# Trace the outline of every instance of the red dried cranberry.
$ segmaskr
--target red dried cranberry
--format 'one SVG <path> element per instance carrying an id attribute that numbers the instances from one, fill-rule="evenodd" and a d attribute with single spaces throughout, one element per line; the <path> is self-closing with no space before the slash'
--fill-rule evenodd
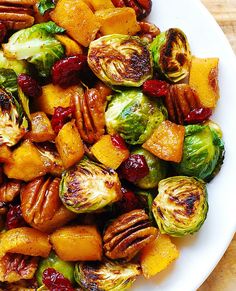
<path id="1" fill-rule="evenodd" d="M 124 140 L 119 134 L 114 134 L 116 135 L 112 135 L 111 138 L 112 144 L 117 148 L 121 150 L 127 150 L 127 147 Z"/>
<path id="2" fill-rule="evenodd" d="M 144 94 L 146 94 L 152 97 L 159 97 L 166 96 L 168 93 L 169 88 L 169 84 L 167 82 L 159 80 L 149 80 L 145 82 L 144 82 L 142 90 Z"/>
<path id="3" fill-rule="evenodd" d="M 6 25 L 2 22 L 0 22 L 0 42 L 1 44 L 4 40 L 7 33 L 7 29 Z"/>
<path id="4" fill-rule="evenodd" d="M 133 192 L 122 187 L 122 191 L 123 195 L 122 199 L 117 203 L 117 207 L 119 212 L 122 213 L 127 213 L 135 209 L 139 209 L 141 206 L 139 200 L 135 194 Z"/>
<path id="5" fill-rule="evenodd" d="M 66 123 L 73 113 L 73 107 L 65 107 L 67 108 L 60 107 L 56 107 L 54 110 L 54 115 L 52 116 L 51 123 L 53 129 L 55 133 L 58 133 L 65 123 Z"/>
<path id="6" fill-rule="evenodd" d="M 19 75 L 17 79 L 18 83 L 18 84 L 21 88 L 24 93 L 25 94 L 30 97 L 35 98 L 39 97 L 42 93 L 42 89 L 40 85 L 39 85 L 37 81 L 30 76 L 22 73 L 22 74 Z"/>
<path id="7" fill-rule="evenodd" d="M 149 169 L 146 161 L 144 156 L 143 155 L 135 154 L 134 155 L 130 155 L 130 157 L 122 163 L 119 170 L 122 177 L 128 181 L 131 182 L 135 182 L 143 178 L 148 175 L 149 171 Z"/>
<path id="8" fill-rule="evenodd" d="M 20 205 L 12 206 L 11 204 L 10 207 L 6 217 L 6 227 L 7 229 L 11 229 L 21 227 L 26 225 L 26 223 L 23 218 L 21 209 Z"/>
<path id="9" fill-rule="evenodd" d="M 62 274 L 58 272 L 54 269 L 53 268 L 49 268 L 44 270 L 42 280 L 44 285 L 51 291 L 74 291 L 74 290 L 71 283 L 69 279 L 65 278 Z"/>
<path id="10" fill-rule="evenodd" d="M 79 79 L 79 73 L 87 63 L 87 58 L 86 56 L 81 54 L 81 55 L 70 56 L 65 58 L 58 61 L 53 65 L 52 72 L 52 78 L 53 84 L 59 85 L 60 86 L 64 88 L 75 84 L 78 83 Z"/>
<path id="11" fill-rule="evenodd" d="M 201 123 L 209 119 L 212 114 L 212 110 L 209 108 L 197 108 L 190 111 L 190 112 L 187 116 L 184 121 L 187 124 L 194 124 Z"/>

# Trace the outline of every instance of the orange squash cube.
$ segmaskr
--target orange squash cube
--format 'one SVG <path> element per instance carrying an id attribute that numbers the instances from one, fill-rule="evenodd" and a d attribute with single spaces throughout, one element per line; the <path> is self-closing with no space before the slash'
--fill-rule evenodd
<path id="1" fill-rule="evenodd" d="M 11 161 L 12 153 L 10 149 L 7 145 L 1 145 L 0 148 L 0 163 L 7 163 L 7 162 L 9 163 Z"/>
<path id="2" fill-rule="evenodd" d="M 101 260 L 102 256 L 102 239 L 100 234 L 97 230 L 95 226 L 82 226 L 69 226 L 61 228 L 57 230 L 51 235 L 50 240 L 56 253 L 62 260 L 69 261 L 92 261 Z"/>
<path id="3" fill-rule="evenodd" d="M 150 243 L 141 250 L 140 259 L 141 266 L 143 274 L 147 279 L 155 275 L 165 269 L 175 260 L 179 257 L 179 252 L 176 247 L 171 241 L 170 237 L 167 235 L 159 234 L 156 239 L 152 242 Z"/>
<path id="4" fill-rule="evenodd" d="M 63 44 L 61 45 L 64 45 L 66 52 L 66 56 L 72 56 L 78 54 L 82 54 L 83 52 L 83 50 L 81 46 L 76 42 L 66 35 L 62 35 L 58 34 L 59 35 L 55 35 L 55 38 Z"/>
<path id="5" fill-rule="evenodd" d="M 109 135 L 105 135 L 101 137 L 99 141 L 94 144 L 91 148 L 91 153 L 95 156 L 97 160 L 106 166 L 111 168 L 116 169 L 120 166 L 121 163 L 129 157 L 129 151 L 127 148 L 122 149 L 118 147 L 115 146 L 112 141 L 112 137 Z"/>
<path id="6" fill-rule="evenodd" d="M 178 163 L 181 161 L 183 152 L 183 146 L 185 133 L 185 129 L 183 125 L 178 125 L 167 120 L 162 122 L 154 132 L 150 138 L 143 144 L 143 148 L 144 148 L 159 158 L 163 160 L 170 161 Z"/>

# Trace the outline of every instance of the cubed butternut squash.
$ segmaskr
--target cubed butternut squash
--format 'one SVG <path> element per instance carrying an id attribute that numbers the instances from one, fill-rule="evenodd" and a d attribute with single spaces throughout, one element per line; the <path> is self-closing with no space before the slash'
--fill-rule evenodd
<path id="1" fill-rule="evenodd" d="M 91 5 L 93 9 L 93 10 L 97 11 L 98 10 L 112 8 L 114 8 L 114 6 L 111 0 L 87 0 L 84 2 L 89 2 L 89 5 Z"/>
<path id="2" fill-rule="evenodd" d="M 141 266 L 143 274 L 147 279 L 155 275 L 168 267 L 172 262 L 178 258 L 179 254 L 179 252 L 176 246 L 172 243 L 170 238 L 168 235 L 160 234 L 159 234 L 155 240 L 146 246 L 141 250 L 140 259 Z"/>
<path id="3" fill-rule="evenodd" d="M 37 230 L 32 228 L 26 227 L 19 228 L 15 228 L 7 231 L 0 235 L 0 259 L 8 252 L 13 253 L 17 253 L 25 255 L 34 256 L 48 257 L 51 249 L 51 246 L 49 242 L 49 237 L 48 235 Z"/>
<path id="4" fill-rule="evenodd" d="M 88 47 L 91 41 L 94 40 L 97 33 L 100 27 L 100 24 L 97 18 L 87 4 L 81 0 L 59 0 L 57 4 L 55 9 L 50 13 L 52 20 L 60 26 L 64 28 L 70 37 L 71 37 L 83 46 Z"/>
<path id="5" fill-rule="evenodd" d="M 25 181 L 29 181 L 37 177 L 42 176 L 47 173 L 47 167 L 46 167 L 40 154 L 36 147 L 28 140 L 26 140 L 17 148 L 13 151 L 11 160 L 10 162 L 5 164 L 4 167 L 4 172 L 7 176 L 9 178 L 17 179 Z"/>
<path id="6" fill-rule="evenodd" d="M 7 162 L 9 163 L 10 162 L 12 157 L 12 153 L 10 149 L 7 145 L 1 145 L 0 148 L 0 163 L 7 163 Z"/>
<path id="7" fill-rule="evenodd" d="M 83 52 L 83 50 L 81 46 L 76 42 L 66 35 L 61 35 L 57 34 L 59 35 L 55 35 L 55 38 L 62 43 L 62 44 L 65 48 L 66 54 L 67 56 L 71 56 L 84 53 Z"/>
<path id="8" fill-rule="evenodd" d="M 143 144 L 143 148 L 144 148 L 152 153 L 162 160 L 170 161 L 178 163 L 181 161 L 183 152 L 183 146 L 184 140 L 185 130 L 184 126 L 175 124 L 167 120 L 162 122 L 154 132 L 150 138 Z"/>
<path id="9" fill-rule="evenodd" d="M 80 161 L 84 154 L 84 150 L 83 143 L 82 141 L 74 120 L 72 120 L 72 121 L 65 124 L 59 132 L 58 135 L 55 140 L 56 146 L 59 154 L 62 160 L 64 167 L 67 168 Z"/>
<path id="10" fill-rule="evenodd" d="M 135 35 L 140 29 L 140 27 L 136 19 L 136 15 L 134 9 L 127 7 L 124 7 L 120 8 L 112 8 L 100 10 L 96 11 L 95 14 L 101 24 L 100 30 L 103 35 L 116 34 Z"/>
<path id="11" fill-rule="evenodd" d="M 32 114 L 31 115 L 31 131 L 29 131 L 26 135 L 27 139 L 28 139 L 34 142 L 43 142 L 52 140 L 55 138 L 55 134 L 52 128 L 50 120 L 44 112 L 37 112 Z"/>
<path id="12" fill-rule="evenodd" d="M 212 108 L 216 107 L 217 101 L 219 98 L 218 74 L 218 68 L 219 58 L 201 58 L 193 57 L 191 62 L 189 82 L 190 86 L 195 89 L 199 97 L 201 103 L 203 107 L 207 107 Z"/>
<path id="13" fill-rule="evenodd" d="M 119 167 L 121 163 L 129 157 L 129 150 L 126 148 L 121 148 L 116 146 L 114 142 L 112 142 L 112 137 L 109 135 L 105 135 L 101 137 L 99 141 L 94 144 L 91 148 L 91 153 L 95 156 L 97 160 L 108 167 L 115 169 Z"/>
<path id="14" fill-rule="evenodd" d="M 51 235 L 50 240 L 56 253 L 62 260 L 69 261 L 94 261 L 101 260 L 102 256 L 102 241 L 100 233 L 97 230 L 95 226 L 82 226 L 69 226 L 61 228 L 57 230 Z"/>

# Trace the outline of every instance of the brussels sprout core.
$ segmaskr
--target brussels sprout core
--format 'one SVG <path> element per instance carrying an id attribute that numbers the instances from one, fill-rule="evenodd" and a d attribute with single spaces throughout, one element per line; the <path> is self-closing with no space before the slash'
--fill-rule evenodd
<path id="1" fill-rule="evenodd" d="M 177 82 L 182 79 L 183 79 L 189 74 L 189 70 L 191 58 L 191 54 L 189 44 L 187 39 L 184 33 L 179 29 L 175 28 L 171 28 L 165 32 L 163 32 L 155 38 L 150 47 L 153 57 L 154 61 L 154 65 L 160 73 L 164 75 L 167 79 L 173 82 Z"/>
<path id="2" fill-rule="evenodd" d="M 70 210 L 77 213 L 85 213 L 95 211 L 100 209 L 108 205 L 121 199 L 122 194 L 120 182 L 117 174 L 115 171 L 100 164 L 84 159 L 78 164 L 72 168 L 63 173 L 63 174 L 60 186 L 60 197 L 64 205 Z"/>
<path id="3" fill-rule="evenodd" d="M 180 237 L 189 234 L 191 234 L 199 230 L 206 218 L 208 210 L 207 191 L 204 183 L 203 182 L 192 177 L 180 176 L 174 176 L 160 181 L 158 188 L 159 192 L 153 203 L 152 210 L 161 233 L 166 233 L 172 236 Z"/>
<path id="4" fill-rule="evenodd" d="M 134 37 L 118 34 L 112 34 L 100 38 L 90 43 L 88 55 L 88 63 L 90 67 L 100 80 L 111 85 L 117 85 L 139 87 L 148 79 L 152 78 L 152 62 L 151 55 L 145 43 L 143 43 L 139 37 Z"/>

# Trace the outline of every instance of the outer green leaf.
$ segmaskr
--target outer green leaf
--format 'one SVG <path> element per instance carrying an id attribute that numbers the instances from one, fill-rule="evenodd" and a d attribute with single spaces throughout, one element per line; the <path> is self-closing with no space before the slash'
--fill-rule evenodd
<path id="1" fill-rule="evenodd" d="M 53 0 L 40 0 L 38 5 L 38 9 L 40 13 L 40 14 L 44 15 L 48 10 L 55 8 L 56 5 L 55 5 Z"/>

